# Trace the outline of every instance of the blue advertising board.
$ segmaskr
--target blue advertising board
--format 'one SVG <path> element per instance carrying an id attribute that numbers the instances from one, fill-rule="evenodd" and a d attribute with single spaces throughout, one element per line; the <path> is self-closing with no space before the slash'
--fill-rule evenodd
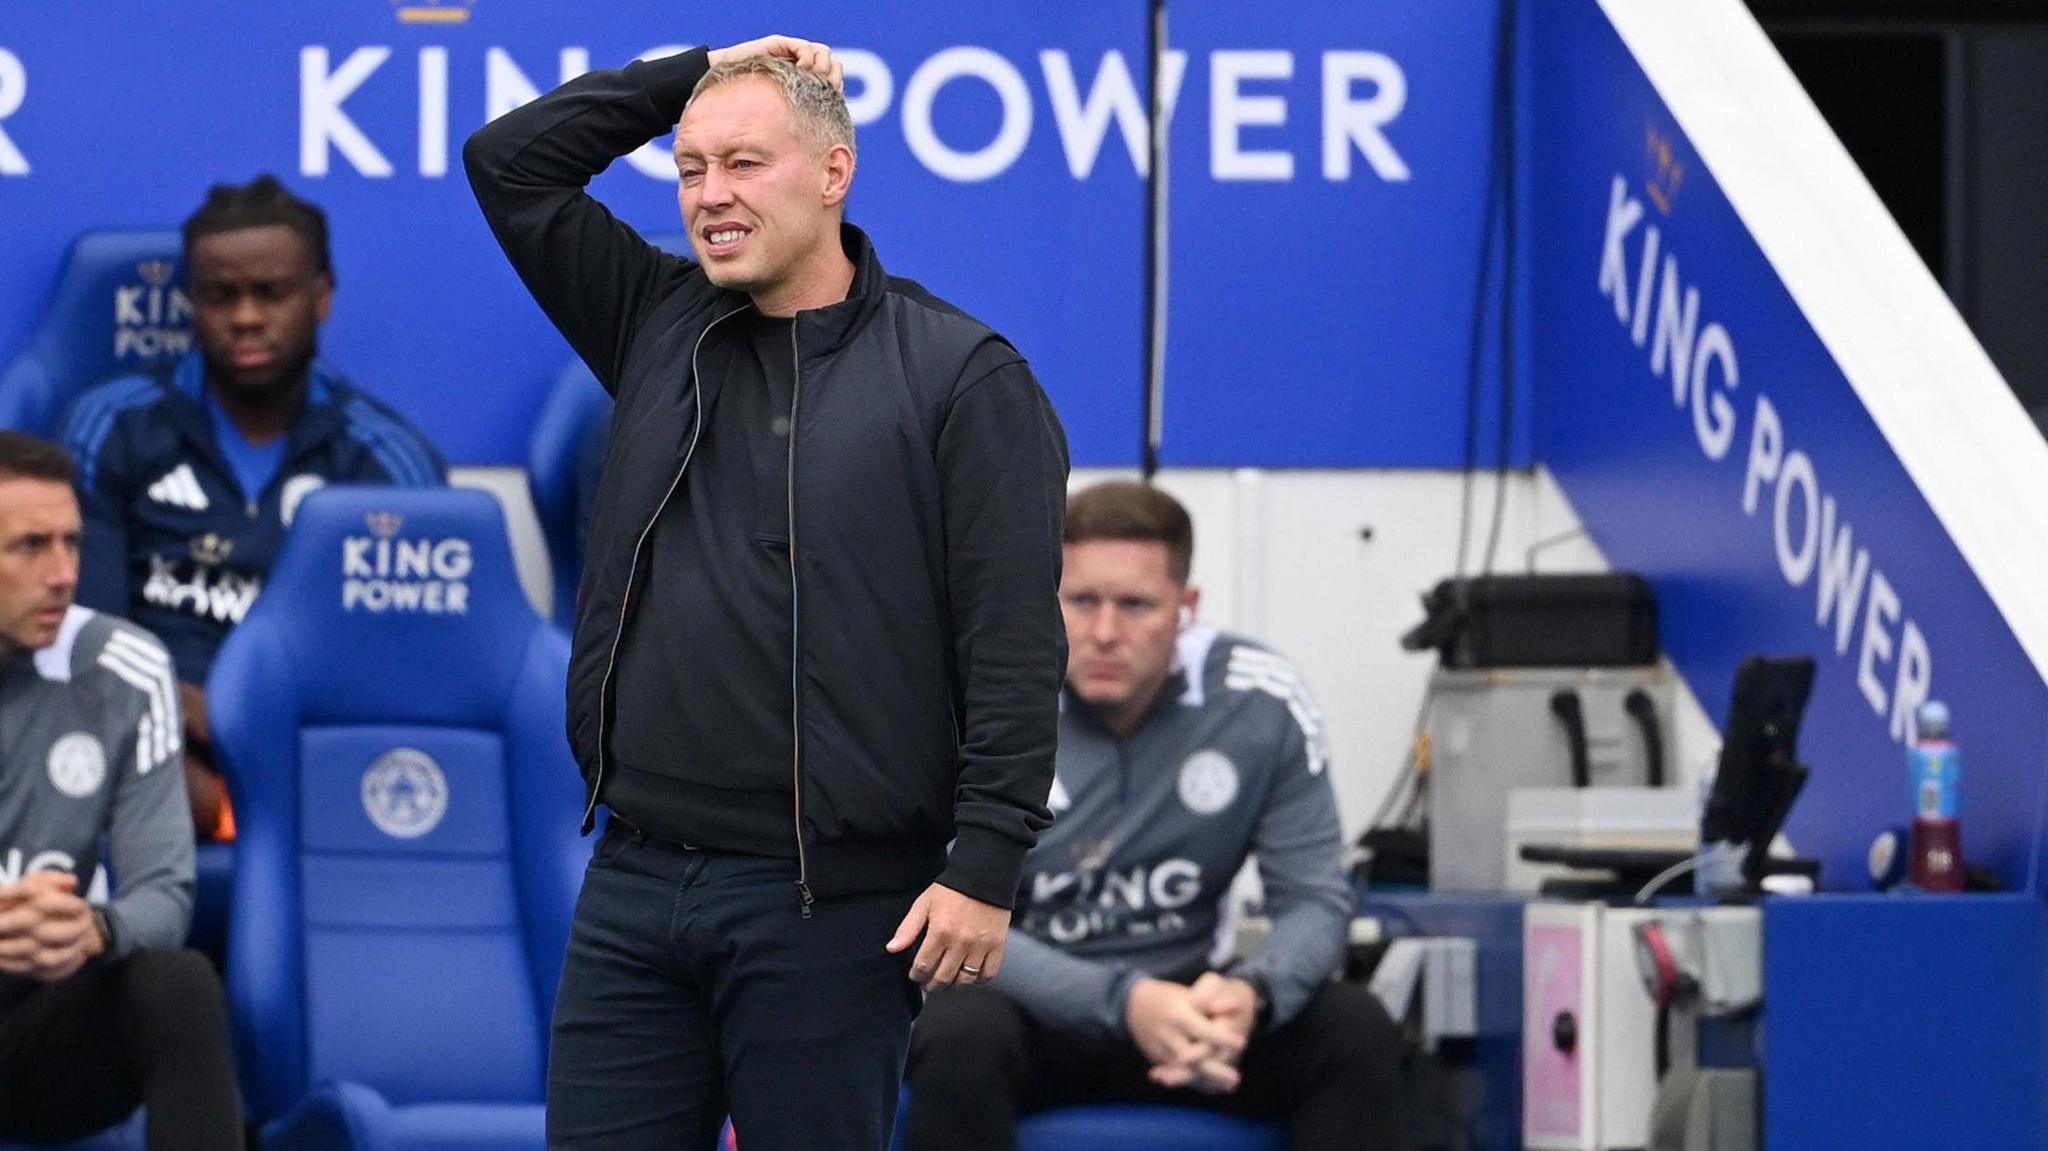
<path id="1" fill-rule="evenodd" d="M 594 8 L 526 0 L 340 0 L 329 4 L 111 0 L 96 4 L 0 6 L 0 349 L 0 363 L 21 349 L 72 236 L 85 228 L 175 226 L 214 184 L 273 171 L 331 213 L 340 288 L 324 347 L 335 364 L 409 413 L 459 463 L 516 461 L 545 388 L 569 355 L 498 255 L 461 178 L 459 148 L 469 130 L 568 76 L 699 42 L 726 43 L 781 29 L 843 48 L 862 154 L 850 214 L 876 236 L 884 262 L 990 321 L 1028 354 L 1066 419 L 1077 464 L 1132 465 L 1139 456 L 1147 4 L 965 2 L 938 6 L 906 0 L 696 6 L 629 0 Z M 1171 321 L 1165 459 L 1183 465 L 1456 466 L 1464 438 L 1463 378 L 1487 174 L 1495 1 L 1241 4 L 1188 0 L 1172 5 Z M 600 178 L 596 193 L 646 232 L 675 228 L 674 175 L 659 144 Z"/>
<path id="2" fill-rule="evenodd" d="M 1802 853 L 1822 857 L 1828 887 L 1863 887 L 1864 854 L 1876 831 L 1912 818 L 1903 749 L 1920 701 L 1947 700 L 1965 761 L 1961 815 L 1966 853 L 2017 885 L 2033 876 L 2040 794 L 2048 746 L 2048 689 L 1990 597 L 1684 131 L 1594 0 L 1571 0 L 1526 21 L 1533 74 L 1524 117 L 1528 190 L 1528 297 L 1544 307 L 1529 331 L 1538 451 L 1613 566 L 1642 572 L 1658 591 L 1663 647 L 1717 723 L 1726 713 L 1735 668 L 1748 653 L 1812 653 L 1820 666 L 1800 745 L 1814 773 L 1787 831 Z"/>

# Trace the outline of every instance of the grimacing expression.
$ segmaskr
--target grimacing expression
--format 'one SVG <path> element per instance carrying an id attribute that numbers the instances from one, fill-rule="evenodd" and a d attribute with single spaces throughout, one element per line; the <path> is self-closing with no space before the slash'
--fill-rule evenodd
<path id="1" fill-rule="evenodd" d="M 37 478 L 13 477 L 0 480 L 0 652 L 41 649 L 53 644 L 77 589 L 83 526 L 79 506 L 70 484 Z"/>
<path id="2" fill-rule="evenodd" d="M 800 264 L 824 244 L 838 251 L 838 206 L 844 200 L 844 186 L 836 186 L 828 162 L 836 149 L 821 149 L 803 138 L 780 86 L 766 77 L 744 75 L 698 94 L 677 127 L 674 152 L 679 178 L 678 203 L 696 255 L 710 280 L 721 287 L 759 295 L 783 284 Z"/>
<path id="3" fill-rule="evenodd" d="M 284 225 L 267 225 L 204 235 L 192 241 L 189 254 L 191 291 L 197 337 L 213 383 L 252 400 L 296 378 L 312 360 L 317 348 L 317 330 L 332 309 L 333 279 L 320 269 L 310 244 Z"/>
<path id="4" fill-rule="evenodd" d="M 1069 643 L 1068 686 L 1082 701 L 1110 713 L 1149 704 L 1171 672 L 1182 609 L 1195 607 L 1199 593 L 1172 576 L 1167 545 L 1161 542 L 1102 539 L 1065 545 L 1060 597 Z"/>

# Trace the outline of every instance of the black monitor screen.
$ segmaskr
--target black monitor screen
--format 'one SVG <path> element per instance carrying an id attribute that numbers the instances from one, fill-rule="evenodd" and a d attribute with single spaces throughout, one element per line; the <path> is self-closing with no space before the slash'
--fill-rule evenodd
<path id="1" fill-rule="evenodd" d="M 1797 760 L 1797 730 L 1810 693 L 1815 672 L 1814 660 L 1807 657 L 1777 659 L 1753 656 L 1745 660 L 1737 672 L 1715 780 L 1702 816 L 1702 841 L 1754 845 L 1761 852 L 1775 836 L 1807 773 Z"/>

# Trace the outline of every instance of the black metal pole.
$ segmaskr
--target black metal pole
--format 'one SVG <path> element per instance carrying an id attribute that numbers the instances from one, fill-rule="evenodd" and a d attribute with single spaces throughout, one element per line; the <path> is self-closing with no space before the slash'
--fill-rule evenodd
<path id="1" fill-rule="evenodd" d="M 1164 57 L 1166 41 L 1166 0 L 1151 0 L 1148 26 L 1147 71 L 1149 146 L 1145 186 L 1146 196 L 1143 286 L 1142 475 L 1148 483 L 1159 469 L 1159 451 L 1163 433 L 1163 398 L 1165 343 L 1165 211 L 1167 134 Z"/>

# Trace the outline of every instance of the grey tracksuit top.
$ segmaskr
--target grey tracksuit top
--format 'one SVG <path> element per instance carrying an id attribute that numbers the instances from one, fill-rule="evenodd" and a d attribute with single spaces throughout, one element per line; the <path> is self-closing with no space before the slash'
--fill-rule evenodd
<path id="1" fill-rule="evenodd" d="M 1048 1026 L 1121 1033 L 1129 990 L 1142 976 L 1189 977 L 1228 958 L 1231 939 L 1224 909 L 1232 882 L 1247 856 L 1255 854 L 1274 933 L 1234 974 L 1258 973 L 1267 981 L 1275 1024 L 1288 1020 L 1341 963 L 1350 899 L 1342 868 L 1341 832 L 1319 711 L 1294 670 L 1280 657 L 1244 639 L 1199 624 L 1181 634 L 1167 695 L 1128 740 L 1119 740 L 1070 694 L 1064 695 L 1051 808 L 1056 821 L 1027 856 L 1004 964 L 994 983 Z"/>
<path id="2" fill-rule="evenodd" d="M 106 847 L 116 889 L 106 911 L 119 956 L 144 948 L 180 947 L 189 928 L 194 878 L 194 839 L 182 765 L 182 732 L 175 681 L 166 649 L 147 633 L 117 618 L 73 606 L 51 648 L 0 657 L 0 886 L 37 871 L 74 871 L 82 895 Z"/>

